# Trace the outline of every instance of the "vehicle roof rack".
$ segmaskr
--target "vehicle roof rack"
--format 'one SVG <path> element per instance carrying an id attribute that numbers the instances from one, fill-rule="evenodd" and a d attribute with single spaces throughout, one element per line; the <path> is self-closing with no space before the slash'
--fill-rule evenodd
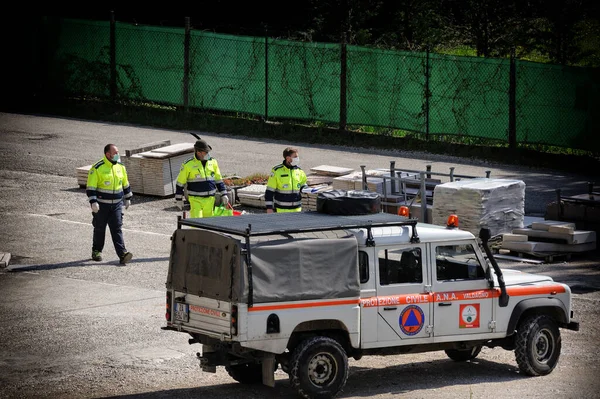
<path id="1" fill-rule="evenodd" d="M 246 214 L 239 216 L 182 219 L 178 220 L 178 228 L 185 226 L 200 228 L 248 237 L 281 234 L 335 230 L 365 228 L 369 229 L 374 227 L 407 226 L 413 227 L 413 239 L 419 240 L 416 234 L 416 225 L 418 220 L 387 213 L 378 213 L 362 215 L 331 215 L 313 211 L 302 212 L 263 214 Z"/>

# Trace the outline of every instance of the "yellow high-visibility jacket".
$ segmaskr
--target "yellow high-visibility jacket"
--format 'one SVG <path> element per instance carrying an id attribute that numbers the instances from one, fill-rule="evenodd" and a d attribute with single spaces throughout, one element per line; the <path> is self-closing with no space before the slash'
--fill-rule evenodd
<path id="1" fill-rule="evenodd" d="M 114 163 L 110 161 L 105 156 L 91 167 L 88 173 L 86 192 L 90 203 L 97 202 L 101 204 L 115 204 L 120 202 L 124 199 L 131 199 L 133 196 L 129 182 L 125 166 L 119 162 Z"/>

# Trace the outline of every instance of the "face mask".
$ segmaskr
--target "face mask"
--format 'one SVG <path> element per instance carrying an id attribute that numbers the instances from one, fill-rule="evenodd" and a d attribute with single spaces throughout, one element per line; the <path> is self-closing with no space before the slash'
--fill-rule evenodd
<path id="1" fill-rule="evenodd" d="M 296 158 L 292 158 L 292 160 L 291 165 L 294 166 L 298 166 L 299 164 L 299 157 L 294 157 Z"/>
<path id="2" fill-rule="evenodd" d="M 202 157 L 202 160 L 208 160 L 210 159 L 210 155 L 211 154 L 207 153 Z"/>
<path id="3" fill-rule="evenodd" d="M 112 157 L 112 161 L 114 162 L 118 162 L 120 158 L 118 153 L 116 154 Z"/>

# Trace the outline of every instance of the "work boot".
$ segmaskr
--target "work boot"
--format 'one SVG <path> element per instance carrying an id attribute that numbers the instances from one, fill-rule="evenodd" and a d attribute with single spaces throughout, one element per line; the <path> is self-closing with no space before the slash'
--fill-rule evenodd
<path id="1" fill-rule="evenodd" d="M 100 251 L 94 250 L 92 252 L 92 260 L 97 261 L 102 261 L 102 253 Z"/>
<path id="2" fill-rule="evenodd" d="M 121 265 L 125 265 L 126 263 L 130 262 L 133 256 L 131 252 L 126 252 L 121 256 L 120 257 L 120 263 Z"/>

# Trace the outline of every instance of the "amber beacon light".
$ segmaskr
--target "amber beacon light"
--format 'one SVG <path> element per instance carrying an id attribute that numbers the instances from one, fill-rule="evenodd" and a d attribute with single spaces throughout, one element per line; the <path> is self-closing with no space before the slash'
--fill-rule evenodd
<path id="1" fill-rule="evenodd" d="M 407 206 L 400 206 L 398 210 L 398 215 L 400 216 L 409 217 L 409 210 Z"/>
<path id="2" fill-rule="evenodd" d="M 453 214 L 449 216 L 447 222 L 447 227 L 452 228 L 458 228 L 459 224 L 459 219 L 457 215 Z"/>

